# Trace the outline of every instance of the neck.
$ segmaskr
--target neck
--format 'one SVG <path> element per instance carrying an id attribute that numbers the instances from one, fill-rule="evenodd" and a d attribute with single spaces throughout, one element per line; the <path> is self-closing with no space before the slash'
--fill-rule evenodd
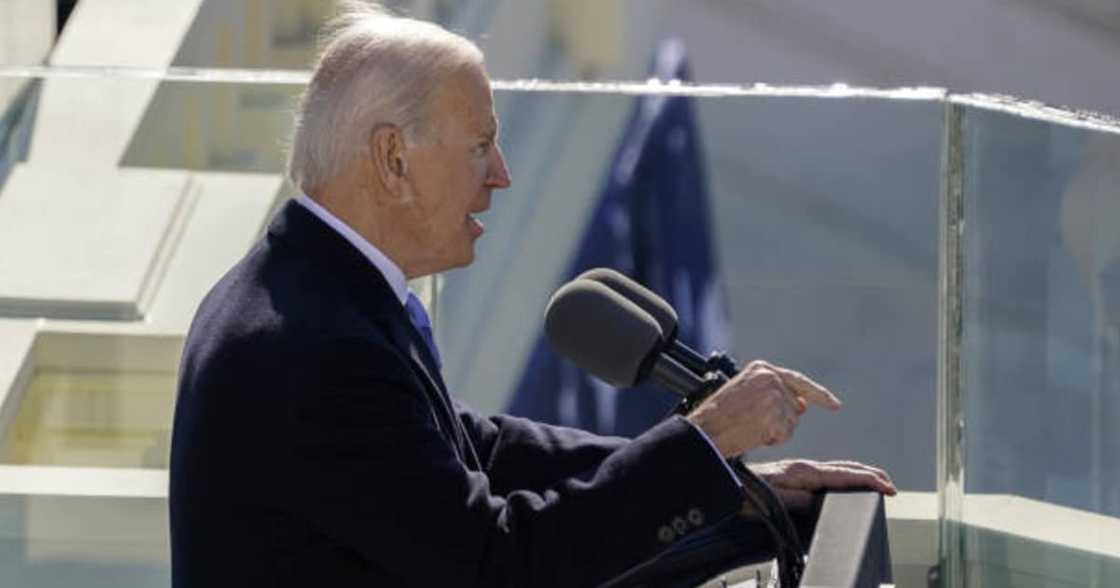
<path id="1" fill-rule="evenodd" d="M 310 192 L 308 196 L 355 231 L 401 269 L 407 279 L 411 279 L 425 275 L 410 259 L 401 239 L 392 222 L 397 212 L 392 208 L 393 197 L 362 181 L 360 174 L 349 171 L 338 175 L 319 188 Z"/>

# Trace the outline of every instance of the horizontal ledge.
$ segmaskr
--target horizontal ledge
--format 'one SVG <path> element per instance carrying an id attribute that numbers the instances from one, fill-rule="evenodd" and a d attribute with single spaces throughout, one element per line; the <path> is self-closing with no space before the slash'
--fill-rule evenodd
<path id="1" fill-rule="evenodd" d="M 11 318 L 43 318 L 67 320 L 98 320 L 131 321 L 140 320 L 144 318 L 136 301 L 61 300 L 53 299 L 0 297 L 0 317 Z"/>
<path id="2" fill-rule="evenodd" d="M 715 83 L 649 80 L 586 81 L 535 79 L 493 79 L 491 85 L 497 91 L 603 94 L 610 95 L 678 95 L 700 97 L 725 97 L 748 96 L 840 98 L 881 98 L 903 100 L 935 100 L 1001 111 L 1030 118 L 1120 134 L 1120 119 L 1087 110 L 1050 106 L 1037 101 L 1012 96 L 975 93 L 952 93 L 946 88 L 931 86 L 898 87 L 888 88 L 849 85 L 843 82 L 815 85 L 798 85 Z M 207 68 L 172 67 L 158 68 L 94 65 L 49 66 L 38 65 L 0 65 L 0 78 L 29 79 L 124 79 L 176 82 L 305 85 L 311 80 L 311 71 L 303 69 Z"/>
<path id="3" fill-rule="evenodd" d="M 153 498 L 166 499 L 168 494 L 168 471 L 160 469 L 73 467 L 21 465 L 0 465 L 0 495 L 36 495 L 123 498 Z"/>
<path id="4" fill-rule="evenodd" d="M 1055 107 L 1041 102 L 1028 100 L 1006 95 L 973 93 L 971 94 L 953 94 L 946 97 L 950 103 L 967 107 L 990 110 L 1037 121 L 1081 128 L 1093 131 L 1120 135 L 1120 119 L 1096 112 Z"/>
<path id="5" fill-rule="evenodd" d="M 925 86 L 882 88 L 849 85 L 843 82 L 813 85 L 781 85 L 762 83 L 741 84 L 731 83 L 697 83 L 678 80 L 664 81 L 658 79 L 591 81 L 526 78 L 522 79 L 492 79 L 492 87 L 496 90 L 534 92 L 645 95 L 678 95 L 704 97 L 762 96 L 785 97 L 858 97 L 939 100 L 946 96 L 947 90 L 939 87 Z M 151 80 L 165 82 L 298 85 L 306 85 L 311 79 L 311 70 L 232 68 L 188 68 L 184 67 L 148 68 L 113 66 L 27 66 L 0 66 L 0 78 L 33 79 L 92 79 Z"/>
<path id="6" fill-rule="evenodd" d="M 1120 518 L 1010 494 L 986 494 L 968 493 L 963 498 L 963 523 L 967 530 L 980 530 L 1000 533 L 1043 543 L 1062 546 L 1092 554 L 1120 559 Z M 889 520 L 905 520 L 938 522 L 937 494 L 932 492 L 900 492 L 898 496 L 885 498 L 886 513 Z"/>

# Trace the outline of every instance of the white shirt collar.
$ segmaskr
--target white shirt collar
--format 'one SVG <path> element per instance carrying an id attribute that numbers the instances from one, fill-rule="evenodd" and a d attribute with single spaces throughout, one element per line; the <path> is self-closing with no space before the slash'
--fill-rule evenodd
<path id="1" fill-rule="evenodd" d="M 356 248 L 379 270 L 389 284 L 402 306 L 406 304 L 408 292 L 408 287 L 406 277 L 398 266 L 353 229 L 325 208 L 306 195 L 301 194 L 294 199 L 313 214 L 322 220 Z"/>

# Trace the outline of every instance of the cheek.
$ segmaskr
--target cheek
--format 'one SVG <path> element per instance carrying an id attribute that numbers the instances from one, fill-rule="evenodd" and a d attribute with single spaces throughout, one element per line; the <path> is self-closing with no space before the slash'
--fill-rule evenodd
<path id="1" fill-rule="evenodd" d="M 485 157 L 476 157 L 471 159 L 469 166 L 472 177 L 475 181 L 475 183 L 480 184 L 484 182 L 487 175 L 489 164 L 489 158 Z"/>

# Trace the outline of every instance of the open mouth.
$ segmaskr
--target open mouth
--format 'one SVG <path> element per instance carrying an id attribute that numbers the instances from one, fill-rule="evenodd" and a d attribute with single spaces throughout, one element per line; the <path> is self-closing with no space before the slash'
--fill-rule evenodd
<path id="1" fill-rule="evenodd" d="M 472 214 L 467 214 L 465 219 L 471 229 L 472 234 L 476 237 L 482 235 L 485 229 L 485 225 Z"/>

